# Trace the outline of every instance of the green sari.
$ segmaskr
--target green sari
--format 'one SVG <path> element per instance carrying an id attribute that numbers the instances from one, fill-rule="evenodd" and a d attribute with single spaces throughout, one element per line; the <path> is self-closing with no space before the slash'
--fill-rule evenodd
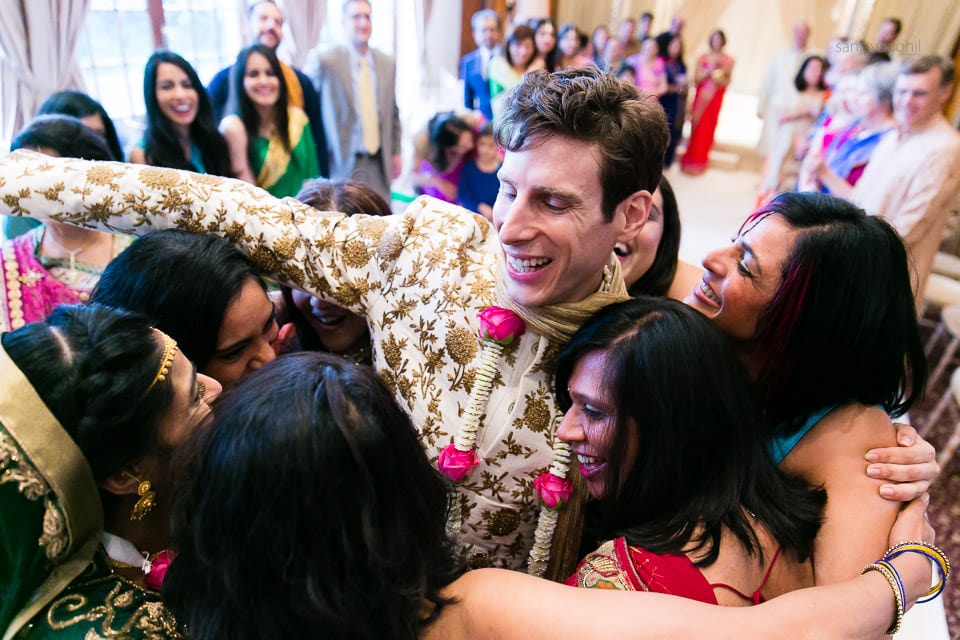
<path id="1" fill-rule="evenodd" d="M 16 639 L 120 638 L 160 640 L 179 637 L 174 619 L 161 605 L 159 595 L 145 590 L 113 574 L 99 543 L 104 519 L 96 482 L 83 454 L 35 392 L 33 385 L 0 347 L 0 628 L 3 640 Z"/>
<path id="2" fill-rule="evenodd" d="M 288 110 L 289 122 L 290 153 L 285 148 L 281 140 L 275 135 L 270 138 L 255 137 L 251 141 L 252 170 L 256 177 L 256 184 L 276 197 L 295 197 L 300 190 L 304 182 L 319 177 L 319 171 L 315 145 L 306 114 L 300 108 L 290 107 Z"/>

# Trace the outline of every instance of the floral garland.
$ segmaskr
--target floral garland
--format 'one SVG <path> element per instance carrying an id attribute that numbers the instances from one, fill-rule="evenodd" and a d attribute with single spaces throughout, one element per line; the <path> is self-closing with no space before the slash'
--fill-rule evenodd
<path id="1" fill-rule="evenodd" d="M 153 591 L 160 592 L 167 571 L 176 554 L 169 550 L 163 550 L 151 555 L 145 552 L 140 552 L 130 541 L 104 531 L 101 534 L 101 542 L 112 566 L 116 568 L 136 568 L 143 572 L 146 586 Z"/>
<path id="2" fill-rule="evenodd" d="M 549 564 L 552 542 L 560 511 L 574 491 L 574 485 L 568 477 L 572 452 L 569 443 L 556 438 L 556 429 L 554 429 L 553 459 L 549 470 L 536 478 L 533 485 L 537 492 L 542 506 L 528 563 L 528 574 L 539 577 L 543 576 Z"/>
<path id="3" fill-rule="evenodd" d="M 498 363 L 505 347 L 524 334 L 526 327 L 524 321 L 513 311 L 497 306 L 490 306 L 482 310 L 478 315 L 480 321 L 479 334 L 482 344 L 477 374 L 465 413 L 465 423 L 452 442 L 441 451 L 438 460 L 438 468 L 455 483 L 460 483 L 481 462 L 476 453 L 476 443 L 480 420 L 489 398 Z M 549 562 L 551 545 L 558 518 L 558 513 L 573 491 L 572 482 L 567 478 L 571 454 L 568 444 L 555 438 L 553 449 L 553 460 L 549 470 L 535 479 L 534 486 L 542 506 L 528 565 L 528 572 L 534 575 L 543 575 Z M 451 535 L 456 535 L 462 527 L 461 503 L 454 498 L 446 527 Z"/>

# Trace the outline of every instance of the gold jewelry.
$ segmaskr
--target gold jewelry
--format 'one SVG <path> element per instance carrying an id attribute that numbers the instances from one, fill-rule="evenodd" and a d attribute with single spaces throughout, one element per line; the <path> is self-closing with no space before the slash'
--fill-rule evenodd
<path id="1" fill-rule="evenodd" d="M 178 347 L 176 341 L 159 329 L 154 328 L 154 331 L 158 333 L 162 338 L 164 342 L 164 347 L 158 370 L 153 380 L 147 390 L 148 393 L 159 381 L 165 381 L 168 374 Z"/>
<path id="2" fill-rule="evenodd" d="M 200 400 L 204 398 L 206 394 L 206 387 L 203 381 L 198 380 L 197 382 L 199 393 Z"/>
<path id="3" fill-rule="evenodd" d="M 885 632 L 886 635 L 893 635 L 901 628 L 904 612 L 904 600 L 899 583 L 899 578 L 892 572 L 892 566 L 885 562 L 879 563 L 869 564 L 861 571 L 861 575 L 865 574 L 870 571 L 876 571 L 883 575 L 892 589 L 895 600 L 895 617 L 889 628 Z"/>
<path id="4" fill-rule="evenodd" d="M 56 239 L 53 233 L 46 233 L 50 227 L 44 227 L 41 237 L 40 244 L 46 239 L 68 255 L 69 267 L 70 271 L 77 271 L 76 264 L 76 257 L 87 249 L 91 247 L 98 238 L 95 234 L 91 239 L 77 248 L 71 249 Z"/>
<path id="5" fill-rule="evenodd" d="M 118 569 L 127 569 L 134 568 L 143 571 L 142 565 L 134 565 L 109 557 L 108 561 L 111 566 Z M 160 554 L 168 550 L 163 550 L 150 554 L 146 552 L 142 552 L 146 561 L 151 564 L 155 561 Z"/>
<path id="6" fill-rule="evenodd" d="M 140 497 L 133 507 L 130 518 L 133 522 L 141 520 L 156 508 L 156 492 L 152 490 L 152 486 L 149 480 L 142 481 L 125 470 L 123 473 L 138 483 L 137 492 Z"/>
<path id="7" fill-rule="evenodd" d="M 940 577 L 938 583 L 932 587 L 922 598 L 917 600 L 919 604 L 936 598 L 943 590 L 951 572 L 951 568 L 949 560 L 944 552 L 933 544 L 921 541 L 906 541 L 892 547 L 883 555 L 883 560 L 889 561 L 905 553 L 914 553 L 927 557 L 937 569 Z"/>

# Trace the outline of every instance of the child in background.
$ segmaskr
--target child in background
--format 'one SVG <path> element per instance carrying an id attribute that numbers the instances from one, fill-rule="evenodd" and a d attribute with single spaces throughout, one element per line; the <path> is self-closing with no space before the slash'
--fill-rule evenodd
<path id="1" fill-rule="evenodd" d="M 492 125 L 488 123 L 477 132 L 476 147 L 476 157 L 466 162 L 461 173 L 459 189 L 459 200 L 461 205 L 470 210 L 479 213 L 492 222 L 492 207 L 500 187 L 499 179 L 496 175 L 501 163 L 501 154 L 492 133 Z"/>

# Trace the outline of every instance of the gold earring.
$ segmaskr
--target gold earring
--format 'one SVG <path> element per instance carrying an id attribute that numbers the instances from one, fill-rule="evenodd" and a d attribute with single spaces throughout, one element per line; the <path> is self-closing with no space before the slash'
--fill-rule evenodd
<path id="1" fill-rule="evenodd" d="M 137 492 L 140 497 L 133 507 L 130 518 L 133 522 L 141 520 L 156 508 L 156 492 L 152 490 L 152 486 L 150 481 L 142 481 L 128 472 L 122 472 L 138 483 Z"/>

